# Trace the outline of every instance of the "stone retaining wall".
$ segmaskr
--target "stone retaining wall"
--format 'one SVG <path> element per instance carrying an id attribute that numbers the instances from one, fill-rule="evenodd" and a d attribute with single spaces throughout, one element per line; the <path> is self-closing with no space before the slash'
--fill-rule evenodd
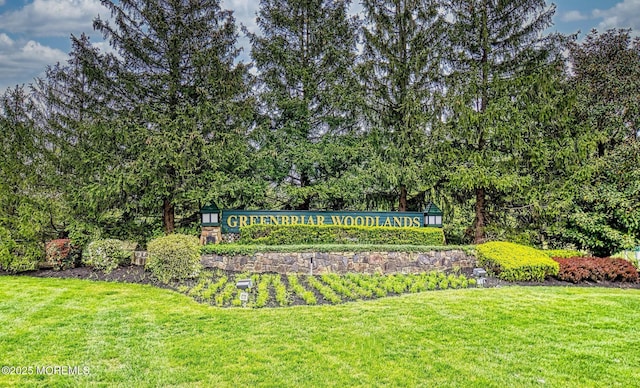
<path id="1" fill-rule="evenodd" d="M 230 271 L 266 272 L 284 273 L 311 273 L 317 274 L 326 273 L 336 273 L 340 274 L 349 272 L 366 273 L 382 273 L 386 274 L 397 273 L 415 273 L 436 270 L 444 270 L 456 268 L 475 268 L 476 258 L 460 250 L 449 251 L 411 252 L 364 252 L 318 253 L 314 252 L 294 253 L 257 253 L 253 255 L 202 255 L 202 265 L 208 268 L 217 268 Z"/>

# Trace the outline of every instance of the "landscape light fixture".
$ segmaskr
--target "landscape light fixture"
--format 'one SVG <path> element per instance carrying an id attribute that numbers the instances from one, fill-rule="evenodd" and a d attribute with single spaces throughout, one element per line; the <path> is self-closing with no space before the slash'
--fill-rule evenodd
<path id="1" fill-rule="evenodd" d="M 437 227 L 442 228 L 442 218 L 443 214 L 441 210 L 434 204 L 430 202 L 426 207 L 423 213 L 424 219 L 424 227 Z"/>
<path id="2" fill-rule="evenodd" d="M 216 204 L 212 203 L 203 207 L 200 212 L 201 216 L 202 226 L 211 226 L 215 227 L 220 226 L 220 211 Z"/>
<path id="3" fill-rule="evenodd" d="M 244 291 L 251 288 L 253 284 L 251 279 L 241 279 L 237 281 L 236 286 L 237 288 L 242 290 Z"/>
<path id="4" fill-rule="evenodd" d="M 243 307 L 246 307 L 246 304 L 249 298 L 249 293 L 246 291 L 251 288 L 253 284 L 251 279 L 241 279 L 237 281 L 236 286 L 238 289 L 242 290 L 239 297 L 240 297 L 240 301 L 242 302 Z"/>
<path id="5" fill-rule="evenodd" d="M 474 268 L 473 272 L 473 276 L 477 279 L 477 286 L 480 287 L 484 287 L 485 282 L 487 274 L 486 270 L 482 268 Z"/>

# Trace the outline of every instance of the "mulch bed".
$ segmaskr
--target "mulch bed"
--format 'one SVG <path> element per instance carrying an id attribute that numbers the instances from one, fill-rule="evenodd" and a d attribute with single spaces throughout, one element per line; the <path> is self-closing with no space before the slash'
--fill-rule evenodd
<path id="1" fill-rule="evenodd" d="M 5 275 L 24 276 L 48 278 L 62 278 L 85 279 L 97 281 L 104 281 L 121 282 L 143 284 L 147 284 L 167 288 L 167 286 L 161 283 L 152 277 L 149 272 L 144 271 L 144 267 L 140 266 L 126 266 L 124 267 L 118 267 L 108 274 L 99 271 L 95 271 L 88 267 L 80 267 L 57 271 L 50 269 L 43 269 L 32 271 L 28 271 L 15 274 L 11 274 L 4 271 L 0 271 L 0 276 Z"/>
<path id="2" fill-rule="evenodd" d="M 133 266 L 120 267 L 107 274 L 93 270 L 87 267 L 81 267 L 60 271 L 56 271 L 49 269 L 43 269 L 13 274 L 0 270 L 0 276 L 7 275 L 39 277 L 50 278 L 66 278 L 85 279 L 97 281 L 106 281 L 145 284 L 151 285 L 163 288 L 176 289 L 179 284 L 173 284 L 167 285 L 160 282 L 151 276 L 149 272 L 144 271 L 142 266 Z M 549 278 L 543 282 L 509 282 L 495 278 L 487 278 L 485 282 L 485 288 L 513 286 L 515 285 L 524 286 L 551 286 L 574 287 L 600 287 L 634 289 L 640 289 L 640 283 L 630 283 L 603 281 L 597 282 L 581 282 L 576 284 L 558 280 L 554 278 Z M 471 277 L 471 270 L 467 271 L 463 271 L 467 277 Z"/>

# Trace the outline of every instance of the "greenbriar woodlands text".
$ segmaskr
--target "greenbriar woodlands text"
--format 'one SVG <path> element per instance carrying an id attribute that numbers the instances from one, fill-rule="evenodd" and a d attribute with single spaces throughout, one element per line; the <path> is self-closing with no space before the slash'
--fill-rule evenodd
<path id="1" fill-rule="evenodd" d="M 226 233 L 238 233 L 240 227 L 257 224 L 276 225 L 329 225 L 407 227 L 424 227 L 424 213 L 418 212 L 334 212 L 312 211 L 256 211 L 234 210 L 223 210 L 221 220 L 222 231 Z"/>

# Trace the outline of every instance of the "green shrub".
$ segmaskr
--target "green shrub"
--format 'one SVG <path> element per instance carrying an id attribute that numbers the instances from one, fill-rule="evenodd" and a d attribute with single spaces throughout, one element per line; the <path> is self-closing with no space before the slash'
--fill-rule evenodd
<path id="1" fill-rule="evenodd" d="M 540 250 L 534 248 L 507 242 L 490 242 L 476 246 L 476 250 L 479 265 L 483 266 L 487 269 L 495 273 L 502 279 L 509 281 L 542 281 L 548 276 L 554 276 L 558 274 L 559 268 L 558 263 L 551 259 L 547 254 Z"/>
<path id="2" fill-rule="evenodd" d="M 442 229 L 436 228 L 420 228 L 416 227 L 406 228 L 354 226 L 324 225 L 268 225 L 254 224 L 240 228 L 241 237 L 239 243 L 245 244 L 283 245 L 300 244 L 364 244 L 411 245 L 444 245 L 444 235 Z"/>
<path id="3" fill-rule="evenodd" d="M 105 273 L 109 273 L 120 265 L 124 265 L 129 264 L 132 253 L 133 252 L 125 247 L 126 243 L 120 240 L 114 239 L 106 239 L 104 240 L 97 240 L 89 243 L 83 253 L 82 262 L 86 265 Z"/>
<path id="4" fill-rule="evenodd" d="M 38 263 L 42 260 L 44 251 L 41 243 L 35 242 L 23 242 L 19 243 L 14 240 L 7 228 L 0 227 L 0 269 L 13 273 L 38 269 Z"/>
<path id="5" fill-rule="evenodd" d="M 201 264 L 199 239 L 197 237 L 177 234 L 173 234 L 155 239 L 148 243 L 148 255 L 145 268 L 147 269 L 162 282 L 166 284 L 173 280 L 181 280 L 198 276 L 202 268 Z"/>

